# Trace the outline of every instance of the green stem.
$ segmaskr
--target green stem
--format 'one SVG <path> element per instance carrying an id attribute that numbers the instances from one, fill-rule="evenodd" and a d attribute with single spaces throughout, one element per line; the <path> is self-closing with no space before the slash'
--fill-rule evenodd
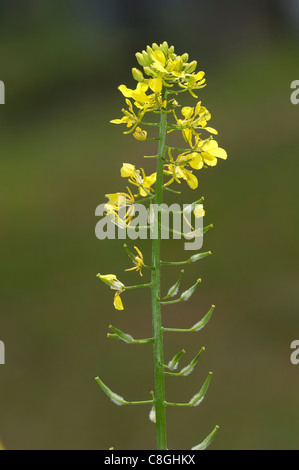
<path id="1" fill-rule="evenodd" d="M 161 270 L 160 255 L 161 233 L 161 215 L 158 210 L 158 237 L 152 240 L 152 267 L 153 265 L 151 285 L 152 283 L 152 323 L 154 344 L 153 342 L 154 362 L 155 392 L 156 433 L 157 445 L 157 450 L 167 450 L 166 429 L 166 415 L 165 392 L 165 381 L 163 363 L 164 363 L 163 344 L 163 333 L 161 315 L 161 306 L 159 300 L 161 296 Z M 167 128 L 167 113 L 160 111 L 160 125 L 159 142 L 157 160 L 157 173 L 155 189 L 155 203 L 159 205 L 162 204 L 163 196 L 163 168 L 165 149 L 165 144 Z M 167 92 L 164 87 L 162 101 L 166 100 Z"/>
<path id="2" fill-rule="evenodd" d="M 145 400 L 143 401 L 125 401 L 124 405 L 135 405 L 152 404 L 153 402 L 153 400 Z"/>
<path id="3" fill-rule="evenodd" d="M 177 299 L 168 301 L 160 301 L 160 304 L 163 305 L 174 304 L 184 301 L 184 299 L 180 298 Z M 164 332 L 164 329 L 163 330 Z"/>
<path id="4" fill-rule="evenodd" d="M 142 284 L 129 286 L 125 286 L 124 289 L 124 290 L 128 290 L 133 289 L 142 288 L 151 287 L 151 283 L 145 283 L 147 284 Z"/>

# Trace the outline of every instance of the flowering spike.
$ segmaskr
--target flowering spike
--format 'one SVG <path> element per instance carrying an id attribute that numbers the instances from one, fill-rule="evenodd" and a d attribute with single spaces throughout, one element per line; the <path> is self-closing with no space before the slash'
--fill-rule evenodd
<path id="1" fill-rule="evenodd" d="M 197 68 L 197 61 L 189 59 L 189 53 L 177 54 L 173 46 L 164 41 L 162 44 L 154 43 L 135 55 L 140 68 L 132 68 L 132 75 L 136 81 L 132 88 L 122 83 L 118 88 L 124 98 L 125 104 L 121 111 L 122 117 L 110 121 L 114 124 L 121 124 L 125 126 L 124 134 L 132 135 L 138 141 L 157 141 L 157 149 L 152 157 L 157 171 L 146 175 L 143 169 L 132 163 L 123 163 L 120 177 L 128 179 L 128 183 L 134 187 L 136 194 L 127 186 L 127 192 L 119 192 L 107 194 L 108 201 L 105 205 L 105 214 L 119 229 L 120 237 L 126 232 L 129 238 L 135 239 L 137 223 L 132 222 L 138 210 L 136 203 L 153 200 L 158 207 L 162 205 L 164 190 L 177 195 L 182 193 L 169 185 L 184 183 L 194 190 L 199 186 L 197 172 L 216 165 L 219 160 L 226 160 L 227 154 L 215 139 L 218 131 L 210 126 L 211 114 L 198 98 L 194 105 L 181 103 L 179 99 L 186 91 L 196 98 L 196 92 L 206 86 L 205 73 Z M 165 304 L 170 305 L 188 300 L 194 292 L 201 280 L 182 293 L 180 297 L 164 301 L 177 295 L 183 273 L 182 269 L 178 280 L 168 291 L 167 296 L 161 299 L 161 266 L 166 265 L 181 265 L 190 264 L 211 255 L 210 251 L 194 254 L 184 261 L 172 262 L 161 262 L 161 242 L 165 226 L 175 236 L 200 242 L 203 236 L 213 225 L 202 227 L 200 223 L 205 214 L 202 198 L 177 212 L 182 215 L 184 226 L 189 225 L 189 233 L 182 233 L 180 227 L 169 228 L 164 225 L 161 213 L 158 217 L 157 232 L 155 235 L 151 217 L 152 205 L 147 209 L 146 218 L 137 226 L 152 237 L 152 257 L 151 266 L 146 266 L 141 251 L 135 246 L 136 254 L 125 248 L 134 266 L 125 270 L 140 272 L 143 267 L 151 269 L 151 279 L 148 283 L 126 286 L 113 274 L 98 274 L 99 278 L 115 291 L 113 304 L 117 310 L 124 310 L 120 294 L 125 291 L 146 287 L 150 288 L 152 303 L 152 325 L 153 337 L 136 340 L 130 335 L 110 325 L 109 337 L 119 339 L 130 344 L 152 343 L 154 356 L 155 397 L 152 392 L 152 400 L 133 402 L 128 402 L 113 392 L 98 378 L 96 380 L 108 396 L 117 404 L 151 404 L 150 419 L 156 424 L 157 446 L 159 450 L 167 450 L 166 431 L 166 406 L 197 406 L 205 396 L 211 377 L 211 372 L 199 392 L 187 403 L 167 403 L 165 393 L 165 374 L 186 376 L 192 372 L 204 347 L 192 361 L 179 372 L 170 372 L 176 369 L 184 350 L 176 354 L 167 366 L 163 363 L 164 352 L 163 335 L 164 331 L 183 332 L 200 331 L 206 324 L 213 313 L 214 305 L 202 319 L 189 329 L 164 328 L 162 324 L 161 308 Z M 176 132 L 181 136 L 183 144 L 177 147 L 168 145 L 167 138 L 172 132 Z M 194 450 L 206 448 L 217 431 L 218 427 L 201 443 Z M 154 119 L 147 119 L 148 112 L 154 114 Z M 195 222 L 195 229 L 191 224 L 191 216 Z"/>

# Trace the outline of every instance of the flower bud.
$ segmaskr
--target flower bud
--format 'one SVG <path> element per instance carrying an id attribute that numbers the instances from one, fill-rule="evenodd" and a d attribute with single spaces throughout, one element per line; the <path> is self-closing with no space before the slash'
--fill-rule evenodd
<path id="1" fill-rule="evenodd" d="M 190 73 L 194 72 L 195 68 L 196 70 L 197 65 L 197 61 L 193 60 L 195 61 L 190 62 L 192 63 L 186 64 L 185 71 L 186 73 Z"/>
<path id="2" fill-rule="evenodd" d="M 138 52 L 135 55 L 137 60 L 139 64 L 139 65 L 144 66 L 148 65 L 147 64 L 146 61 L 145 61 L 142 53 Z"/>
<path id="3" fill-rule="evenodd" d="M 139 69 L 135 68 L 132 69 L 132 74 L 134 79 L 139 82 L 143 82 L 144 81 L 144 77 L 142 73 Z"/>
<path id="4" fill-rule="evenodd" d="M 169 51 L 169 47 L 167 42 L 165 41 L 164 41 L 161 46 L 161 48 L 165 55 L 167 55 Z"/>
<path id="5" fill-rule="evenodd" d="M 144 70 L 145 74 L 149 76 L 155 76 L 156 74 L 150 67 L 146 66 L 145 65 Z"/>
<path id="6" fill-rule="evenodd" d="M 149 57 L 151 57 L 152 52 L 153 54 L 153 49 L 149 46 L 147 46 L 146 51 Z"/>

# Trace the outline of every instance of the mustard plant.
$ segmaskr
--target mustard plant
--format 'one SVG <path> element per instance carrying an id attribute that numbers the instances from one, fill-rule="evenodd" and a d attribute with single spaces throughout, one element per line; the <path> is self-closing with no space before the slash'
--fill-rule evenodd
<path id="1" fill-rule="evenodd" d="M 149 157 L 156 162 L 155 172 L 146 176 L 144 169 L 137 169 L 135 164 L 124 162 L 120 171 L 122 178 L 128 179 L 127 192 L 119 192 L 105 195 L 109 199 L 105 206 L 105 212 L 117 227 L 130 230 L 135 214 L 135 202 L 145 204 L 154 203 L 158 208 L 162 206 L 164 191 L 181 194 L 170 185 L 185 181 L 190 188 L 194 190 L 198 187 L 198 180 L 193 170 L 202 170 L 216 165 L 218 158 L 226 160 L 227 155 L 224 149 L 220 148 L 214 137 L 218 132 L 207 124 L 212 115 L 198 100 L 193 107 L 180 105 L 179 98 L 188 91 L 197 100 L 196 92 L 206 86 L 205 73 L 197 70 L 197 61 L 189 61 L 188 53 L 177 55 L 173 47 L 164 42 L 159 45 L 155 43 L 135 55 L 142 70 L 133 67 L 132 74 L 138 85 L 132 89 L 120 84 L 119 89 L 125 98 L 126 108 L 122 109 L 123 117 L 110 121 L 115 124 L 122 124 L 126 126 L 125 134 L 130 134 L 139 141 L 157 141 L 157 154 Z M 185 350 L 180 351 L 170 360 L 164 361 L 163 338 L 165 333 L 179 332 L 184 333 L 198 332 L 208 323 L 215 308 L 213 304 L 200 321 L 189 328 L 167 328 L 163 326 L 161 312 L 163 306 L 187 301 L 195 291 L 201 280 L 197 279 L 191 287 L 178 295 L 180 284 L 184 270 L 180 272 L 177 283 L 170 287 L 166 295 L 161 293 L 161 271 L 164 266 L 175 266 L 187 265 L 205 258 L 212 252 L 197 253 L 182 261 L 165 261 L 161 260 L 162 217 L 159 209 L 153 222 L 150 207 L 148 213 L 148 227 L 155 225 L 157 236 L 151 237 L 152 255 L 151 263 L 146 262 L 140 249 L 136 246 L 130 248 L 125 243 L 124 247 L 133 264 L 127 271 L 137 271 L 141 277 L 147 268 L 151 274 L 151 282 L 126 286 L 113 274 L 97 274 L 98 278 L 115 291 L 113 304 L 116 310 L 124 310 L 121 294 L 132 289 L 143 288 L 151 290 L 152 336 L 144 339 L 135 339 L 130 335 L 111 325 L 108 337 L 118 339 L 130 344 L 152 344 L 153 350 L 154 388 L 149 400 L 128 401 L 108 388 L 99 377 L 95 378 L 97 382 L 112 401 L 118 405 L 147 405 L 151 408 L 149 416 L 156 426 L 157 449 L 167 449 L 166 408 L 172 406 L 195 407 L 201 403 L 208 389 L 212 374 L 209 374 L 199 391 L 186 403 L 172 403 L 167 401 L 165 390 L 165 377 L 169 375 L 180 377 L 186 376 L 192 372 L 204 348 L 200 350 L 193 360 L 179 371 L 176 369 Z M 184 218 L 191 213 L 194 219 L 204 218 L 203 198 L 197 200 L 180 212 Z M 218 429 L 217 425 L 203 442 L 194 446 L 193 450 L 204 450 L 212 441 Z M 166 138 L 174 132 L 181 133 L 183 143 L 182 147 L 171 146 Z M 188 221 L 191 237 L 203 236 L 213 225 L 209 225 L 198 231 Z M 147 129 L 158 130 L 158 134 L 149 137 Z M 148 115 L 153 115 L 152 119 L 148 120 Z"/>

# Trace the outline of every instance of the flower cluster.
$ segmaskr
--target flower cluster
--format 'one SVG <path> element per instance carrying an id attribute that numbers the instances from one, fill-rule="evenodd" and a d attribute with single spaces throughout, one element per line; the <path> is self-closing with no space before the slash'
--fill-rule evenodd
<path id="1" fill-rule="evenodd" d="M 181 108 L 181 117 L 178 117 L 176 109 L 180 106 L 177 100 L 178 94 L 187 91 L 197 98 L 194 91 L 202 88 L 206 85 L 203 71 L 196 72 L 197 61 L 188 62 L 189 58 L 188 54 L 178 55 L 174 52 L 174 46 L 168 46 L 167 41 L 159 45 L 154 43 L 145 50 L 136 53 L 137 60 L 143 71 L 136 68 L 131 69 L 133 77 L 137 82 L 136 89 L 131 89 L 122 84 L 119 89 L 126 99 L 127 109 L 122 110 L 124 116 L 120 119 L 115 119 L 110 122 L 117 124 L 125 124 L 130 129 L 123 133 L 132 133 L 137 140 L 144 141 L 148 139 L 148 134 L 144 127 L 159 125 L 154 122 L 147 122 L 143 120 L 146 113 L 161 111 L 173 114 L 174 124 L 168 124 L 168 132 L 180 131 L 188 147 L 178 154 L 175 159 L 169 152 L 169 159 L 164 166 L 165 174 L 171 176 L 166 185 L 168 186 L 174 182 L 180 183 L 180 179 L 185 180 L 191 189 L 195 189 L 199 186 L 197 178 L 192 171 L 217 165 L 217 158 L 224 159 L 228 158 L 225 150 L 219 147 L 217 141 L 211 136 L 218 134 L 217 130 L 206 125 L 211 118 L 210 112 L 204 107 L 200 101 L 193 107 L 186 106 Z M 142 176 L 134 169 L 127 171 L 130 181 L 139 186 L 139 195 L 143 196 L 150 192 L 149 186 L 146 189 L 146 183 L 150 183 L 150 188 L 155 181 L 155 173 L 149 177 Z M 202 131 L 212 135 L 201 137 Z M 127 170 L 123 169 L 123 173 Z"/>
<path id="2" fill-rule="evenodd" d="M 179 148 L 164 146 L 168 153 L 164 157 L 163 172 L 166 180 L 163 184 L 164 188 L 168 188 L 171 184 L 185 181 L 191 189 L 197 189 L 199 180 L 193 171 L 215 166 L 218 158 L 226 160 L 227 156 L 226 151 L 218 146 L 217 142 L 213 137 L 219 133 L 212 127 L 208 126 L 212 114 L 198 101 L 194 107 L 188 106 L 181 107 L 177 101 L 180 93 L 188 92 L 196 99 L 195 91 L 206 86 L 204 72 L 196 71 L 197 61 L 190 61 L 187 53 L 180 55 L 176 54 L 173 46 L 168 46 L 167 41 L 159 45 L 155 43 L 140 52 L 135 53 L 137 60 L 142 69 L 132 68 L 132 76 L 137 82 L 136 87 L 132 89 L 123 84 L 119 86 L 119 90 L 125 98 L 126 108 L 122 109 L 123 117 L 110 121 L 115 124 L 125 124 L 126 128 L 125 134 L 132 133 L 135 139 L 142 141 L 150 140 L 144 126 L 160 127 L 158 122 L 149 122 L 143 118 L 149 113 L 166 113 L 173 118 L 172 122 L 168 122 L 166 130 L 168 134 L 176 131 L 180 132 L 187 148 Z M 120 173 L 122 178 L 127 178 L 128 182 L 133 187 L 126 186 L 127 192 L 119 192 L 106 194 L 108 201 L 105 205 L 106 214 L 111 214 L 113 223 L 124 229 L 129 226 L 135 214 L 135 203 L 154 198 L 154 187 L 157 177 L 156 173 L 146 175 L 143 169 L 137 169 L 132 163 L 123 163 Z M 100 279 L 109 284 L 111 288 L 117 291 L 114 298 L 114 307 L 122 311 L 123 307 L 120 297 L 121 292 L 126 289 L 113 275 L 98 275 Z M 141 252 L 135 247 L 138 255 L 131 256 L 134 266 L 131 270 L 135 270 L 141 274 L 141 269 L 144 265 Z M 204 209 L 197 207 L 193 214 L 198 218 L 204 216 Z M 160 140 L 157 136 L 153 140 Z"/>

